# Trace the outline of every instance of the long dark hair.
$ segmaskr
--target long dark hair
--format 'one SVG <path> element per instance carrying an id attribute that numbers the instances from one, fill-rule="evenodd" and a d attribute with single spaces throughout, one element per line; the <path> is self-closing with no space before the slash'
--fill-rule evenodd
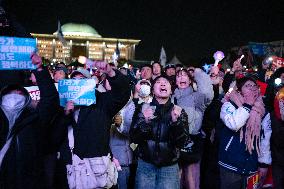
<path id="1" fill-rule="evenodd" d="M 176 76 L 177 78 L 180 74 L 181 75 L 182 72 L 186 73 L 189 78 L 190 82 L 191 81 L 189 85 L 190 86 L 193 88 L 193 83 L 195 82 L 194 79 L 189 73 L 186 69 L 182 68 L 183 69 L 178 70 L 176 74 Z"/>

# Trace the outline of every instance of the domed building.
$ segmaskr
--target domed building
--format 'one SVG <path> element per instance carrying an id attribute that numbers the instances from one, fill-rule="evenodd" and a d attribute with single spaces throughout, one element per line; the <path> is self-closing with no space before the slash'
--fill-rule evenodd
<path id="1" fill-rule="evenodd" d="M 78 58 L 78 56 L 85 56 L 91 59 L 98 60 L 105 60 L 110 62 L 112 61 L 112 57 L 116 49 L 118 48 L 120 53 L 120 57 L 127 60 L 131 60 L 135 59 L 135 46 L 139 44 L 140 40 L 129 39 L 109 38 L 105 38 L 100 35 L 92 26 L 86 24 L 68 23 L 61 26 L 62 32 L 66 43 L 64 46 L 57 36 L 57 31 L 52 34 L 41 34 L 31 33 L 32 36 L 36 38 L 38 50 L 40 55 L 50 60 L 57 61 L 63 61 L 69 63 L 74 60 Z"/>

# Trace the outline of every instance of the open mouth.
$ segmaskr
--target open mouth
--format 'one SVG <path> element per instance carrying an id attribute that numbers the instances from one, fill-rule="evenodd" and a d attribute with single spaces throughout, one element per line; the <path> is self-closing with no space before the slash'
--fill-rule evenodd
<path id="1" fill-rule="evenodd" d="M 185 85 L 187 83 L 185 82 L 180 82 L 180 85 Z"/>
<path id="2" fill-rule="evenodd" d="M 163 88 L 162 89 L 161 87 L 160 92 L 166 93 L 167 91 L 167 89 Z"/>

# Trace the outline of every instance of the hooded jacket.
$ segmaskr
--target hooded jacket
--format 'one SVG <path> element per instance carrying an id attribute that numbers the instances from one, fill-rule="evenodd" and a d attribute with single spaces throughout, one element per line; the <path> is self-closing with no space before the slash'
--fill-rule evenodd
<path id="1" fill-rule="evenodd" d="M 15 122 L 8 137 L 9 129 L 9 122 L 1 106 L 0 109 L 0 149 L 2 149 L 8 138 L 12 137 L 10 146 L 4 157 L 0 170 L 0 188 L 10 188 L 14 189 L 27 188 L 33 189 L 34 188 L 43 188 L 43 157 L 47 152 L 46 140 L 48 141 L 46 134 L 50 121 L 53 120 L 58 111 L 59 105 L 59 100 L 58 95 L 51 78 L 47 70 L 37 72 L 36 70 L 35 74 L 41 94 L 41 98 L 37 107 L 35 108 L 30 107 L 30 98 L 28 92 L 22 87 L 14 85 L 5 87 L 1 92 L 0 97 L 6 94 L 15 89 L 22 91 L 26 98 L 26 103 Z"/>

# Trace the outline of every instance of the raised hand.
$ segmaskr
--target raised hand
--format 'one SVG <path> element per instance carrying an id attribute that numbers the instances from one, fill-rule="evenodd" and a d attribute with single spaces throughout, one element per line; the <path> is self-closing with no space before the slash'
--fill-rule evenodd
<path id="1" fill-rule="evenodd" d="M 74 111 L 74 102 L 70 100 L 70 101 L 67 102 L 65 109 L 65 115 L 68 115 Z"/>
<path id="2" fill-rule="evenodd" d="M 115 72 L 114 71 L 109 64 L 103 61 L 96 61 L 95 64 L 95 66 L 100 72 L 105 73 L 109 75 L 111 77 L 115 76 Z"/>
<path id="3" fill-rule="evenodd" d="M 118 115 L 115 115 L 114 119 L 114 123 L 116 126 L 120 126 L 122 122 L 122 116 L 120 114 L 116 114 Z"/>
<path id="4" fill-rule="evenodd" d="M 180 117 L 182 109 L 181 107 L 175 105 L 172 110 L 171 113 L 172 121 L 175 122 L 176 122 L 179 117 Z"/>
<path id="5" fill-rule="evenodd" d="M 36 66 L 37 70 L 40 71 L 42 70 L 42 61 L 41 57 L 37 54 L 36 53 L 32 53 L 31 56 L 32 64 Z"/>

